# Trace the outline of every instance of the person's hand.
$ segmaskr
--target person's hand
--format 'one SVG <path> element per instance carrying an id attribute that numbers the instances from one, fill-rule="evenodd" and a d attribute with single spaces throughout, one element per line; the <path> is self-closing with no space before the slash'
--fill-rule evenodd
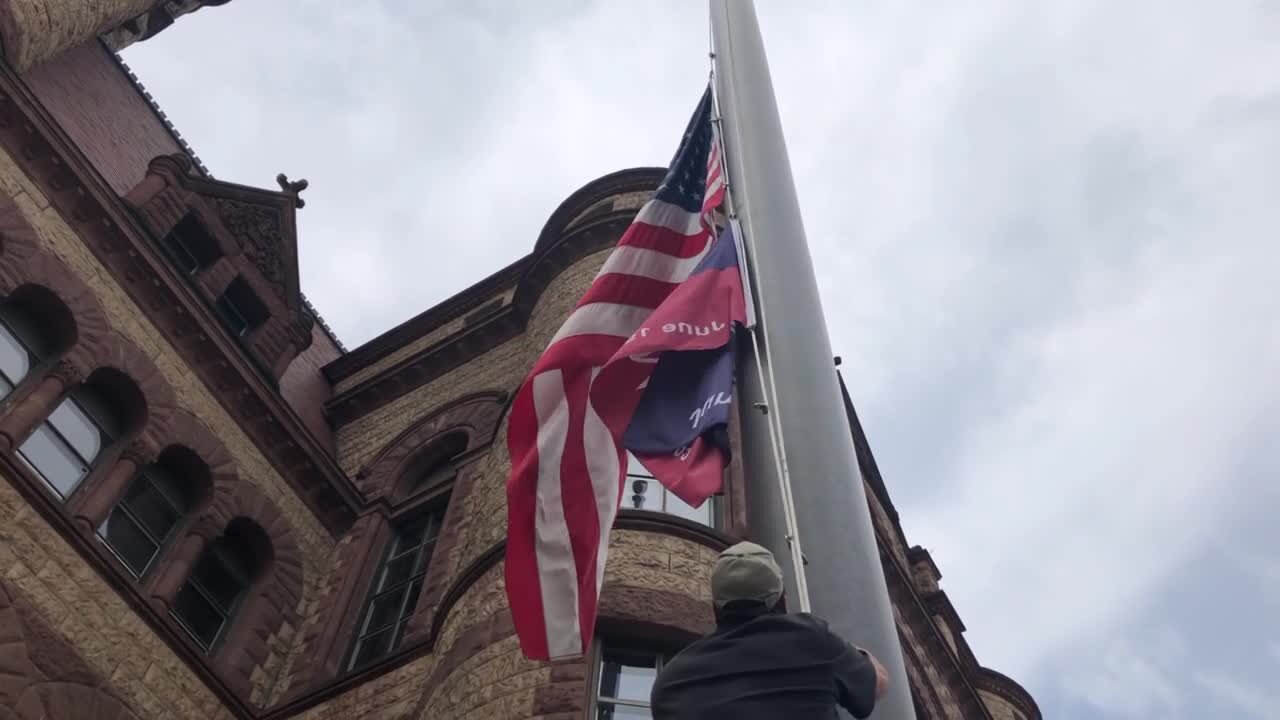
<path id="1" fill-rule="evenodd" d="M 886 669 L 878 659 L 871 653 L 863 648 L 855 646 L 856 649 L 869 659 L 872 664 L 875 671 L 876 677 L 875 697 L 877 701 L 881 700 L 887 692 L 889 684 L 889 677 Z"/>

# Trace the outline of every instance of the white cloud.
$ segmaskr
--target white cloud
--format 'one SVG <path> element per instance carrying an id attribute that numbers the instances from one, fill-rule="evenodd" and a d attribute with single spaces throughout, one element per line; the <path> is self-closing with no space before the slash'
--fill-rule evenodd
<path id="1" fill-rule="evenodd" d="M 1077 664 L 1060 680 L 1065 689 L 1108 717 L 1147 718 L 1161 717 L 1174 718 L 1188 702 L 1184 679 L 1168 669 L 1169 665 L 1186 656 L 1183 640 L 1174 632 L 1166 630 L 1147 638 L 1150 644 L 1136 644 L 1119 638 L 1103 644 L 1100 650 L 1082 653 Z"/>
<path id="2" fill-rule="evenodd" d="M 1257 686 L 1242 682 L 1238 679 L 1224 673 L 1212 671 L 1194 672 L 1193 677 L 1197 683 L 1211 694 L 1216 702 L 1229 707 L 1233 710 L 1228 716 L 1256 718 L 1263 720 L 1275 720 L 1280 717 L 1280 694 L 1261 690 Z"/>

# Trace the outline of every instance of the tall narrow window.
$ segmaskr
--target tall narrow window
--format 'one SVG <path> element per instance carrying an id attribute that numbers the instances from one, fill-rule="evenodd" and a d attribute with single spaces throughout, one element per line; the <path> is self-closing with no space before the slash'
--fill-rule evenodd
<path id="1" fill-rule="evenodd" d="M 50 415 L 20 446 L 19 454 L 60 498 L 65 499 L 83 479 L 100 453 L 123 429 L 120 415 L 114 411 L 109 394 L 96 384 L 86 383 L 77 388 L 55 408 Z"/>
<path id="2" fill-rule="evenodd" d="M 354 669 L 385 655 L 397 648 L 403 639 L 406 626 L 416 608 L 443 518 L 445 508 L 441 508 L 399 526 L 386 557 L 375 575 L 363 618 L 357 629 L 357 637 L 352 652 L 349 668 Z"/>
<path id="3" fill-rule="evenodd" d="M 658 673 L 667 657 L 659 653 L 630 651 L 604 643 L 599 652 L 593 687 L 593 717 L 599 720 L 648 720 L 652 719 L 649 702 L 652 689 Z"/>
<path id="4" fill-rule="evenodd" d="M 707 499 L 699 508 L 693 508 L 662 486 L 634 455 L 628 452 L 627 484 L 624 488 L 622 507 L 659 511 L 685 518 L 710 527 L 719 527 L 719 511 L 721 496 L 714 496 Z"/>
<path id="5" fill-rule="evenodd" d="M 269 311 L 242 277 L 236 277 L 217 300 L 215 306 L 224 324 L 234 336 L 243 337 L 263 323 L 269 315 Z"/>
<path id="6" fill-rule="evenodd" d="M 269 547 L 261 547 L 263 541 L 253 536 L 262 532 L 249 521 L 240 518 L 231 522 L 222 536 L 206 547 L 187 580 L 179 590 L 173 604 L 172 614 L 206 651 L 210 650 L 222 635 L 249 587 L 269 559 Z"/>
<path id="7" fill-rule="evenodd" d="M 144 468 L 134 479 L 123 496 L 99 529 L 98 535 L 112 551 L 135 575 L 140 576 L 146 571 L 174 532 L 181 520 L 195 503 L 197 490 L 205 485 L 207 471 L 196 458 L 186 458 L 181 450 L 174 448 L 163 453 L 157 462 Z"/>

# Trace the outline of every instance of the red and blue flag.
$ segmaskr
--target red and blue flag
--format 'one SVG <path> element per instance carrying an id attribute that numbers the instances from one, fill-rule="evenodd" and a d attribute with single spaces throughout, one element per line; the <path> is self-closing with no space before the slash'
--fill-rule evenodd
<path id="1" fill-rule="evenodd" d="M 726 226 L 710 250 L 684 282 L 675 289 L 620 349 L 618 354 L 632 357 L 657 356 L 658 360 L 623 437 L 623 443 L 661 484 L 689 505 L 697 507 L 720 490 L 722 475 L 730 457 L 727 431 L 733 394 L 735 362 L 735 326 L 746 323 L 746 307 L 733 230 Z"/>

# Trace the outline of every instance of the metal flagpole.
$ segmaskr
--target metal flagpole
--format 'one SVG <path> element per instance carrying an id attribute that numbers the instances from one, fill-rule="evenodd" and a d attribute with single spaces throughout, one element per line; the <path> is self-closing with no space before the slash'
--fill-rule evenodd
<path id="1" fill-rule="evenodd" d="M 868 504 L 841 395 L 760 32 L 752 0 L 711 0 L 716 92 L 733 210 L 742 227 L 757 308 L 759 341 L 744 351 L 755 353 L 757 363 L 743 362 L 742 447 L 747 486 L 749 522 L 754 539 L 772 550 L 786 571 L 788 596 L 802 595 L 804 583 L 813 613 L 826 620 L 837 633 L 877 655 L 890 674 L 890 688 L 872 718 L 914 720 L 915 715 Z M 803 534 L 803 556 L 790 529 L 798 527 Z M 772 457 L 775 439 L 782 457 Z"/>

